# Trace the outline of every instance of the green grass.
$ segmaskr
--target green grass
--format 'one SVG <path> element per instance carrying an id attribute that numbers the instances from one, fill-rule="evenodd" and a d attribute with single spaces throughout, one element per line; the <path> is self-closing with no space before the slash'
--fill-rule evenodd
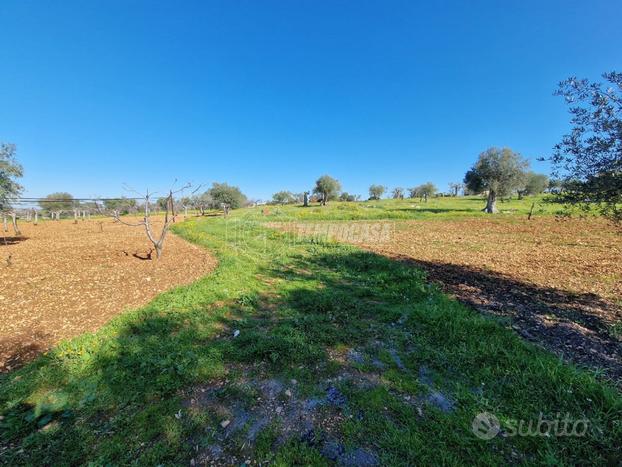
<path id="1" fill-rule="evenodd" d="M 362 447 L 374 453 L 382 465 L 443 464 L 604 464 L 618 460 L 622 426 L 622 396 L 592 376 L 519 339 L 513 332 L 457 303 L 426 282 L 424 274 L 419 270 L 346 245 L 308 240 L 297 241 L 253 222 L 216 218 L 180 223 L 174 229 L 188 240 L 212 249 L 220 262 L 215 272 L 193 284 L 164 293 L 143 309 L 124 313 L 97 332 L 64 342 L 26 367 L 0 377 L 0 461 L 4 464 L 58 465 L 187 464 L 195 455 L 195 446 L 208 446 L 219 423 L 211 414 L 189 414 L 183 403 L 187 389 L 223 380 L 226 394 L 246 394 L 239 389 L 243 372 L 260 374 L 262 378 L 298 379 L 298 394 L 316 394 L 320 383 L 348 372 L 379 373 L 376 385 L 366 389 L 342 379 L 338 386 L 347 399 L 341 422 L 333 427 L 344 447 Z M 553 419 L 558 414 L 590 419 L 590 432 L 583 437 L 497 437 L 490 441 L 479 440 L 471 432 L 472 417 L 484 410 L 495 414 L 506 427 L 514 420 L 537 420 L 539 415 Z M 327 463 L 315 445 L 296 438 L 282 444 L 275 443 L 278 426 L 269 426 L 259 435 L 252 457 L 279 465 Z M 455 402 L 455 410 L 446 413 L 424 403 L 422 416 L 406 398 L 423 398 L 434 388 Z M 329 358 L 332 354 L 354 348 L 367 358 L 354 364 Z M 382 369 L 372 369 L 369 358 L 376 356 L 383 364 Z M 425 367 L 432 383 L 423 384 L 420 373 Z M 240 329 L 240 337 L 231 338 L 232 329 Z M 252 402 L 252 395 L 238 396 Z"/>
<path id="2" fill-rule="evenodd" d="M 232 216 L 237 217 L 243 217 L 263 221 L 299 221 L 342 220 L 419 219 L 453 219 L 467 217 L 481 217 L 490 216 L 481 211 L 485 204 L 485 199 L 480 196 L 468 196 L 464 197 L 448 197 L 430 198 L 427 203 L 416 199 L 405 199 L 401 200 L 385 199 L 377 201 L 343 202 L 330 202 L 325 206 L 320 206 L 317 202 L 306 208 L 301 205 L 267 206 L 261 206 L 233 211 Z M 544 195 L 504 201 L 498 201 L 497 205 L 500 212 L 497 216 L 504 217 L 511 215 L 527 216 L 535 201 L 534 215 L 545 215 L 560 214 L 563 210 L 563 206 L 554 203 L 546 202 Z M 264 214 L 264 210 L 268 210 L 268 215 Z"/>

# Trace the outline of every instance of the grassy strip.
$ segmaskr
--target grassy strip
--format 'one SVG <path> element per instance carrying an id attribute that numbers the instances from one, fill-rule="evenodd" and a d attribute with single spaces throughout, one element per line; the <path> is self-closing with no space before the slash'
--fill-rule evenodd
<path id="1" fill-rule="evenodd" d="M 7 464 L 169 464 L 187 462 L 210 444 L 219 421 L 209 414 L 187 414 L 183 404 L 185 389 L 221 381 L 232 395 L 240 386 L 235 368 L 260 372 L 263 377 L 299 380 L 299 393 L 317 394 L 319 381 L 353 371 L 378 376 L 373 387 L 362 388 L 343 380 L 339 387 L 347 401 L 344 416 L 335 427 L 344 446 L 366 448 L 383 464 L 495 464 L 513 462 L 536 464 L 603 464 L 617 460 L 621 432 L 622 397 L 589 375 L 520 340 L 510 331 L 451 300 L 425 281 L 423 272 L 347 245 L 307 240 L 289 241 L 287 236 L 246 221 L 211 219 L 183 223 L 175 228 L 183 237 L 214 250 L 220 262 L 215 272 L 193 284 L 163 294 L 146 307 L 120 316 L 98 331 L 63 343 L 25 368 L 0 377 L 0 462 Z M 584 437 L 498 436 L 490 441 L 479 440 L 471 431 L 473 416 L 484 411 L 494 413 L 508 432 L 514 420 L 554 419 L 559 414 L 589 421 L 589 431 Z M 327 462 L 316 447 L 297 438 L 279 444 L 278 426 L 269 426 L 258 436 L 252 457 L 279 464 Z M 415 406 L 407 401 L 423 399 L 436 390 L 453 402 L 453 409 L 446 412 L 428 404 Z M 365 357 L 355 362 L 333 357 L 353 349 Z M 230 337 L 233 329 L 241 330 L 238 338 Z M 373 367 L 372 357 L 381 363 Z"/>
<path id="2" fill-rule="evenodd" d="M 262 221 L 310 221 L 333 220 L 369 220 L 392 219 L 396 220 L 421 219 L 454 219 L 491 216 L 481 211 L 486 201 L 480 196 L 466 196 L 464 197 L 448 197 L 430 198 L 427 202 L 423 202 L 418 199 L 404 199 L 400 200 L 388 199 L 373 201 L 347 202 L 330 201 L 326 206 L 320 206 L 315 203 L 306 208 L 301 205 L 263 206 L 233 211 L 232 215 Z M 564 210 L 562 205 L 546 201 L 546 196 L 525 197 L 523 200 L 513 199 L 497 203 L 500 213 L 495 217 L 522 216 L 526 217 L 535 203 L 533 215 L 546 215 L 561 214 Z"/>

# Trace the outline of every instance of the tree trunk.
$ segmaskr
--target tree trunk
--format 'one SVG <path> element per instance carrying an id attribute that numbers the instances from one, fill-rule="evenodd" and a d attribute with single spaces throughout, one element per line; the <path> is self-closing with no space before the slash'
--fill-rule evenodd
<path id="1" fill-rule="evenodd" d="M 482 210 L 485 212 L 490 214 L 497 213 L 498 211 L 496 207 L 496 195 L 495 191 L 491 190 L 490 190 L 488 195 L 486 207 Z"/>
<path id="2" fill-rule="evenodd" d="M 535 202 L 533 202 L 528 215 L 528 220 L 531 220 L 533 213 L 533 211 L 535 207 Z"/>
<path id="3" fill-rule="evenodd" d="M 4 232 L 8 232 L 8 223 L 7 216 L 5 215 L 3 215 L 3 228 Z"/>
<path id="4" fill-rule="evenodd" d="M 17 217 L 15 212 L 14 212 L 10 215 L 12 215 L 12 223 L 15 235 L 17 236 L 21 235 L 21 232 L 18 227 L 17 222 Z"/>
<path id="5" fill-rule="evenodd" d="M 35 211 L 34 214 L 34 225 L 38 225 L 38 211 Z"/>
<path id="6" fill-rule="evenodd" d="M 325 206 L 326 204 L 326 200 L 327 196 L 326 193 L 323 193 L 322 196 L 322 206 Z"/>

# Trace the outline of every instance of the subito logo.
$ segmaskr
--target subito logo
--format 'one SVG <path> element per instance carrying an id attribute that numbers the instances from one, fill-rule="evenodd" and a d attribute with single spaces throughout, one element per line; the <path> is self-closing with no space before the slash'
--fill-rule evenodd
<path id="1" fill-rule="evenodd" d="M 482 412 L 475 416 L 472 423 L 472 431 L 477 437 L 483 440 L 490 440 L 498 434 L 500 430 L 500 422 L 496 416 L 487 412 Z"/>

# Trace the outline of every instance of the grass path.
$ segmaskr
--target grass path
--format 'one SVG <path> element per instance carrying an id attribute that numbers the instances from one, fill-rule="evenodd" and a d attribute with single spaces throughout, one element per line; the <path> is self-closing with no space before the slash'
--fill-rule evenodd
<path id="1" fill-rule="evenodd" d="M 409 465 L 418 464 L 574 464 L 581 463 L 604 464 L 618 460 L 621 435 L 622 398 L 618 392 L 596 381 L 593 377 L 520 340 L 512 332 L 451 300 L 427 283 L 422 271 L 346 245 L 307 241 L 289 242 L 287 236 L 247 221 L 212 219 L 186 222 L 176 227 L 177 234 L 215 251 L 220 264 L 215 272 L 191 285 L 162 294 L 148 306 L 119 316 L 97 332 L 67 341 L 23 369 L 0 377 L 0 462 L 4 464 L 175 464 L 202 463 L 218 458 L 217 463 L 269 462 L 281 465 L 339 463 Z M 589 429 L 583 437 L 511 436 L 517 420 L 556 419 L 560 414 L 574 420 L 589 419 Z M 484 410 L 499 418 L 502 432 L 490 441 L 479 440 L 470 430 L 473 417 Z"/>

